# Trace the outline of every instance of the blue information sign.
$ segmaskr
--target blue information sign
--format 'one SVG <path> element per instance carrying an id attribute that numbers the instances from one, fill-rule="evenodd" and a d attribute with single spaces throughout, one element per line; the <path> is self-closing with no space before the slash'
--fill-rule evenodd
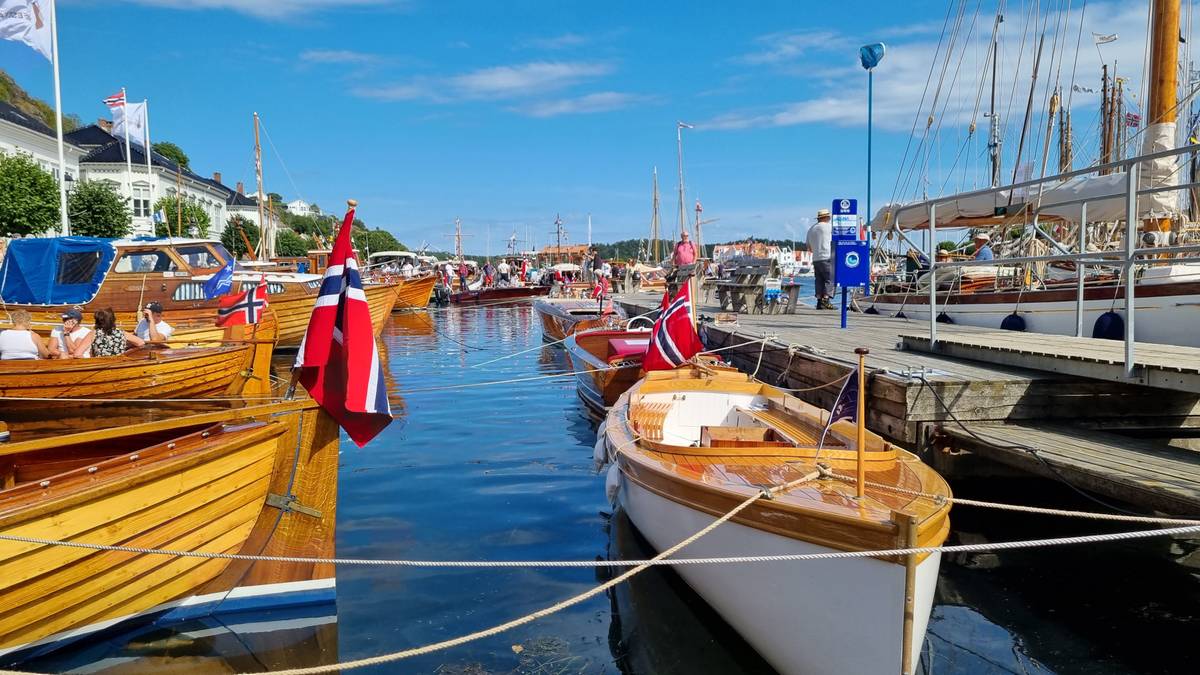
<path id="1" fill-rule="evenodd" d="M 870 281 L 870 254 L 868 241 L 835 241 L 835 282 L 843 288 L 868 286 Z"/>
<path id="2" fill-rule="evenodd" d="M 856 199 L 841 198 L 832 200 L 831 218 L 832 242 L 852 240 L 857 240 L 859 236 L 859 225 Z"/>

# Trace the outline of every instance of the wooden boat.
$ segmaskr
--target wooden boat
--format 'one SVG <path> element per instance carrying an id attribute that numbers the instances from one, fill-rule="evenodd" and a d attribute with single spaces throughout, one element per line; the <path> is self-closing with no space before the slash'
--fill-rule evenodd
<path id="1" fill-rule="evenodd" d="M 739 373 L 692 368 L 651 373 L 620 398 L 607 417 L 598 446 L 608 454 L 618 502 L 642 534 L 659 551 L 684 540 L 765 487 L 775 486 L 814 474 L 826 412 Z M 920 654 L 937 580 L 939 554 L 900 559 L 856 559 L 763 563 L 751 567 L 724 564 L 680 566 L 674 569 L 781 674 L 912 672 Z M 822 476 L 754 504 L 681 552 L 684 557 L 791 554 L 902 548 L 914 541 L 921 546 L 940 546 L 949 532 L 949 505 L 870 486 L 870 482 L 949 497 L 946 481 L 914 456 L 868 433 L 864 442 L 865 494 L 856 500 L 854 483 Z M 843 419 L 832 425 L 818 459 L 838 474 L 853 477 L 857 468 L 856 426 Z"/>
<path id="2" fill-rule="evenodd" d="M 392 310 L 397 311 L 410 311 L 423 310 L 429 305 L 433 292 L 438 280 L 436 275 L 432 273 L 428 273 L 410 278 L 400 277 L 390 277 L 381 281 L 385 288 L 390 286 L 395 288 L 396 298 Z M 372 311 L 372 319 L 378 327 L 388 315 L 384 314 L 378 322 Z"/>
<path id="3" fill-rule="evenodd" d="M 542 298 L 535 299 L 533 305 L 543 325 L 543 340 L 547 342 L 560 342 L 574 332 L 608 325 L 626 317 L 624 311 L 620 306 L 608 301 L 602 311 L 599 301 L 591 299 L 552 298 Z"/>
<path id="4" fill-rule="evenodd" d="M 462 305 L 499 304 L 507 300 L 518 302 L 531 298 L 548 295 L 550 286 L 531 286 L 497 287 L 453 293 L 449 297 L 451 303 Z"/>
<path id="5" fill-rule="evenodd" d="M 333 556 L 339 433 L 336 423 L 310 400 L 279 402 L 100 431 L 93 431 L 0 446 L 0 534 L 118 546 L 252 555 L 327 557 Z M 0 663 L 10 663 L 52 650 L 93 632 L 151 618 L 169 622 L 220 612 L 331 602 L 335 590 L 333 565 L 281 563 L 91 550 L 0 539 Z"/>
<path id="6" fill-rule="evenodd" d="M 119 356 L 58 360 L 0 360 L 0 398 L 7 411 L 20 406 L 43 408 L 47 406 L 45 399 L 68 399 L 62 404 L 73 404 L 72 399 L 172 399 L 211 396 L 263 395 L 270 391 L 270 365 L 276 333 L 274 314 L 268 309 L 260 326 L 238 326 L 223 330 L 220 345 L 204 347 L 164 348 L 160 345 L 149 345 L 131 350 Z"/>
<path id="7" fill-rule="evenodd" d="M 649 329 L 606 329 L 602 328 L 577 332 L 567 337 L 564 346 L 575 375 L 577 394 L 591 415 L 602 417 L 618 398 L 642 377 L 641 364 L 649 344 L 650 336 Z"/>
<path id="8" fill-rule="evenodd" d="M 58 327 L 63 312 L 78 304 L 87 312 L 112 307 L 120 324 L 130 330 L 138 321 L 138 308 L 154 300 L 162 304 L 166 321 L 176 329 L 172 344 L 210 344 L 221 337 L 214 325 L 218 300 L 205 300 L 204 283 L 234 257 L 218 241 L 202 239 L 101 239 L 82 237 L 54 237 L 11 241 L 0 272 L 0 294 L 9 308 L 23 307 L 33 315 L 35 328 Z M 320 275 L 262 271 L 235 271 L 234 288 L 254 286 L 266 275 L 269 302 L 278 317 L 278 346 L 295 347 L 302 338 L 320 287 Z M 434 283 L 423 279 L 410 284 L 401 280 L 363 285 L 377 331 L 400 298 L 424 308 Z"/>

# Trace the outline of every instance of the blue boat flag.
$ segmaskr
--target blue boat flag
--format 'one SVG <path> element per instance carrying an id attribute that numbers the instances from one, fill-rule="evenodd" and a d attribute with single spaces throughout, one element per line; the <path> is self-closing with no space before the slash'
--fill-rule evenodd
<path id="1" fill-rule="evenodd" d="M 234 267 L 234 262 L 230 260 L 222 269 L 217 272 L 208 280 L 204 283 L 204 293 L 206 299 L 211 299 L 229 292 L 232 286 Z"/>

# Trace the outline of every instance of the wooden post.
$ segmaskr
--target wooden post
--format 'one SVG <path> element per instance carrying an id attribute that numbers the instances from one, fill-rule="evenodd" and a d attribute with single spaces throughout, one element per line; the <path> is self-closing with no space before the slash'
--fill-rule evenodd
<path id="1" fill-rule="evenodd" d="M 868 348 L 855 348 L 859 360 L 857 373 L 858 381 L 857 412 L 856 418 L 857 424 L 856 445 L 857 453 L 856 498 L 861 499 L 864 495 L 866 477 L 865 471 L 866 413 L 866 388 L 865 357 L 869 352 Z"/>
<path id="2" fill-rule="evenodd" d="M 183 199 L 182 190 L 182 177 L 179 165 L 177 163 L 177 190 L 176 194 L 177 204 L 177 236 L 182 238 L 182 203 Z M 167 231 L 169 237 L 169 224 L 167 224 Z"/>
<path id="3" fill-rule="evenodd" d="M 908 554 L 904 559 L 905 574 L 904 603 L 902 637 L 902 656 L 901 671 L 902 675 L 911 675 L 914 671 L 913 662 L 913 630 L 915 611 L 916 575 L 918 560 L 918 554 Z M 914 515 L 894 510 L 893 519 L 898 528 L 898 541 L 903 548 L 916 548 L 919 544 L 917 519 Z"/>

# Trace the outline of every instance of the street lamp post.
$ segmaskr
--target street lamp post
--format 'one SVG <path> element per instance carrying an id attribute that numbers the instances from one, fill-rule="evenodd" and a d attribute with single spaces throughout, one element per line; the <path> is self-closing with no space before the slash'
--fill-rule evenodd
<path id="1" fill-rule="evenodd" d="M 866 199 L 866 220 L 868 224 L 868 241 L 869 239 L 869 226 L 873 213 L 871 209 L 872 148 L 873 104 L 873 70 L 883 59 L 886 49 L 884 43 L 871 43 L 860 48 L 860 59 L 862 66 L 868 71 L 868 123 L 867 146 L 867 176 Z"/>

